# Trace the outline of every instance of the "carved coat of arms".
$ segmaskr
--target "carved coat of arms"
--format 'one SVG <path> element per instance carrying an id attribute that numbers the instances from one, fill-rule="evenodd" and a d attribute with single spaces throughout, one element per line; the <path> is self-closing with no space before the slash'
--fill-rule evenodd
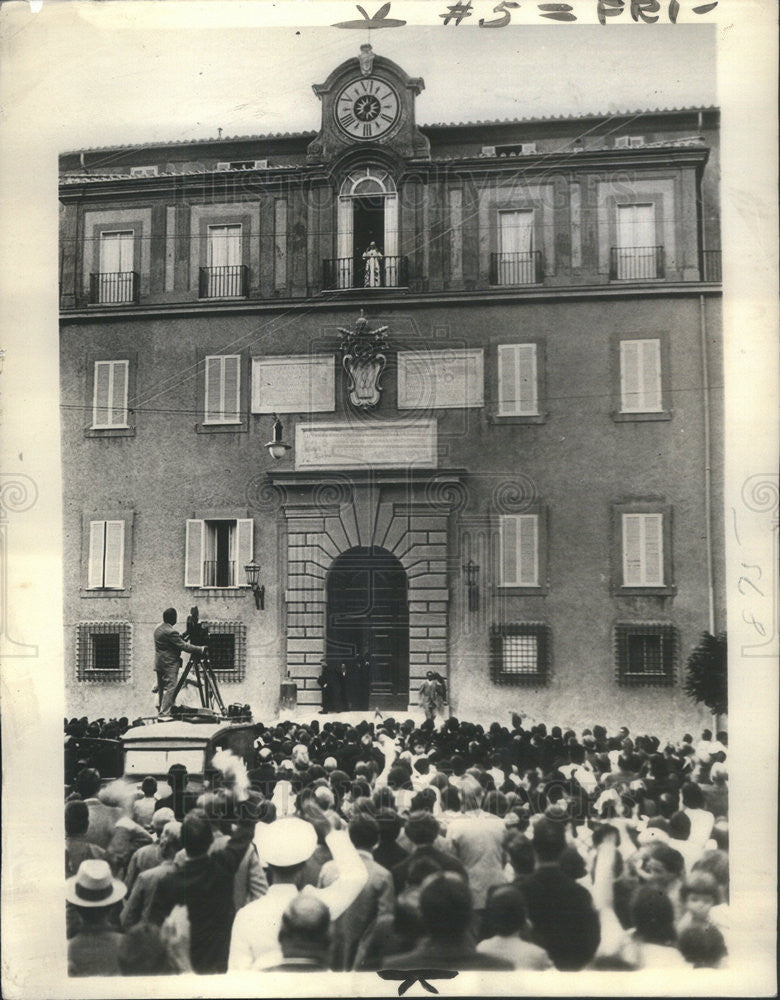
<path id="1" fill-rule="evenodd" d="M 368 330 L 368 322 L 362 310 L 353 330 L 338 328 L 343 337 L 339 348 L 343 352 L 342 363 L 348 378 L 348 390 L 350 402 L 358 408 L 365 409 L 376 406 L 380 399 L 380 379 L 387 362 L 386 352 L 390 347 L 384 335 L 387 325 L 372 330 Z"/>

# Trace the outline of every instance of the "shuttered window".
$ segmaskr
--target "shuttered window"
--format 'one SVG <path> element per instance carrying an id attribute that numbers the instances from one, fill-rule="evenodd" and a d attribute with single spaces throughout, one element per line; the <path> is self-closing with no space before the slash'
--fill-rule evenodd
<path id="1" fill-rule="evenodd" d="M 205 588 L 233 588 L 246 586 L 244 567 L 253 560 L 253 520 L 244 518 L 232 519 L 191 519 L 186 522 L 185 557 L 185 586 Z"/>
<path id="2" fill-rule="evenodd" d="M 128 426 L 128 387 L 129 363 L 127 360 L 99 361 L 94 363 L 93 410 L 92 429 L 124 428 Z"/>
<path id="3" fill-rule="evenodd" d="M 651 587 L 664 586 L 663 551 L 663 515 L 659 513 L 624 513 L 622 520 L 623 587 Z"/>
<path id="4" fill-rule="evenodd" d="M 499 520 L 499 556 L 500 562 L 499 585 L 506 587 L 535 587 L 539 585 L 538 525 L 539 519 L 538 514 L 524 514 L 520 515 L 502 515 Z"/>
<path id="5" fill-rule="evenodd" d="M 205 360 L 206 367 L 205 382 L 204 424 L 240 423 L 240 389 L 241 359 L 239 355 L 227 355 L 225 356 L 207 356 Z"/>
<path id="6" fill-rule="evenodd" d="M 102 274 L 114 274 L 131 272 L 134 268 L 134 231 L 101 232 L 100 237 L 100 248 L 99 269 Z"/>
<path id="7" fill-rule="evenodd" d="M 660 340 L 654 339 L 639 339 L 620 341 L 621 412 L 661 412 L 662 406 Z"/>
<path id="8" fill-rule="evenodd" d="M 125 522 L 121 520 L 99 520 L 89 522 L 88 589 L 123 589 L 124 560 Z"/>
<path id="9" fill-rule="evenodd" d="M 539 414 L 537 366 L 537 345 L 533 343 L 499 345 L 498 350 L 499 416 L 534 415 Z"/>

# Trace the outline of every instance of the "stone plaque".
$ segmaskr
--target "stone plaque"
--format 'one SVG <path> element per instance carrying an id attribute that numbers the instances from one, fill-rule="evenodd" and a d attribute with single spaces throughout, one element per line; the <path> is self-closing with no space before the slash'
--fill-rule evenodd
<path id="1" fill-rule="evenodd" d="M 435 468 L 437 464 L 437 422 L 433 418 L 414 421 L 374 421 L 364 424 L 344 422 L 334 423 L 300 424 L 296 425 L 295 460 L 297 469 L 368 468 L 401 468 L 416 467 Z"/>
<path id="2" fill-rule="evenodd" d="M 292 356 L 254 357 L 252 361 L 252 412 L 257 414 L 331 412 L 335 410 L 335 355 L 300 355 Z"/>
<path id="3" fill-rule="evenodd" d="M 442 350 L 407 351 L 398 353 L 398 409 L 468 408 L 484 406 L 483 349 L 450 348 Z"/>

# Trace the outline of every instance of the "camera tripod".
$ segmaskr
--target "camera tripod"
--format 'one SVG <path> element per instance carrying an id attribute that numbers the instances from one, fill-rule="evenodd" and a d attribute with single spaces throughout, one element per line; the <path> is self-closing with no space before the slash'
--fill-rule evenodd
<path id="1" fill-rule="evenodd" d="M 208 656 L 206 653 L 201 657 L 191 656 L 179 678 L 173 692 L 172 706 L 176 704 L 176 699 L 182 687 L 186 684 L 192 684 L 198 688 L 201 706 L 212 711 L 218 709 L 222 717 L 227 714 Z M 195 673 L 193 678 L 188 678 L 191 670 Z"/>
<path id="2" fill-rule="evenodd" d="M 177 681 L 173 694 L 172 707 L 180 691 L 185 684 L 191 684 L 198 688 L 201 704 L 204 709 L 215 711 L 215 705 L 223 717 L 227 714 L 207 653 L 200 656 L 192 655 Z M 208 646 L 208 628 L 200 624 L 197 606 L 191 608 L 191 612 L 187 619 L 187 629 L 183 636 L 195 645 Z M 188 678 L 192 669 L 195 678 Z"/>

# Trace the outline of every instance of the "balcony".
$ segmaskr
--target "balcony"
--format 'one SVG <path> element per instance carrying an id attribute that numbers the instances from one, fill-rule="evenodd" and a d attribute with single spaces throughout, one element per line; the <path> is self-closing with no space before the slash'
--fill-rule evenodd
<path id="1" fill-rule="evenodd" d="M 610 247 L 610 267 L 609 276 L 610 280 L 640 281 L 664 278 L 665 274 L 664 265 L 664 246 L 641 246 L 637 247 Z"/>
<path id="2" fill-rule="evenodd" d="M 721 257 L 721 251 L 706 250 L 702 252 L 702 280 L 709 282 L 722 282 Z"/>
<path id="3" fill-rule="evenodd" d="M 137 304 L 139 300 L 139 288 L 138 273 L 130 271 L 131 272 L 103 272 L 90 274 L 90 304 L 118 305 L 123 304 Z"/>
<path id="4" fill-rule="evenodd" d="M 232 561 L 210 561 L 204 561 L 203 568 L 203 587 L 236 587 L 236 582 L 235 570 L 236 564 Z"/>
<path id="5" fill-rule="evenodd" d="M 376 261 L 364 261 L 362 257 L 323 259 L 323 291 L 329 291 L 353 289 L 399 288 L 408 286 L 408 258 L 400 256 L 386 256 Z"/>
<path id="6" fill-rule="evenodd" d="M 491 254 L 490 264 L 489 281 L 491 285 L 506 286 L 529 285 L 542 283 L 543 278 L 542 251 L 525 251 L 523 252 L 503 252 Z"/>
<path id="7" fill-rule="evenodd" d="M 199 298 L 242 298 L 247 296 L 247 267 L 243 265 L 201 267 L 199 271 Z"/>

